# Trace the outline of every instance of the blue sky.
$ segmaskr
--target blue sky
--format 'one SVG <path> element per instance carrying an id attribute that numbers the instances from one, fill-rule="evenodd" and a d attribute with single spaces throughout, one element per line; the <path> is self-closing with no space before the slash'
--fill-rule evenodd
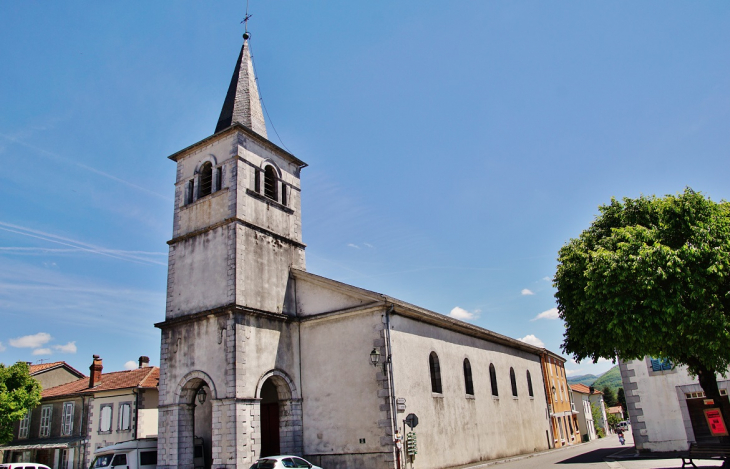
<path id="1" fill-rule="evenodd" d="M 302 173 L 304 237 L 308 271 L 396 297 L 519 339 L 533 337 L 559 352 L 564 325 L 549 312 L 555 307 L 551 282 L 559 248 L 591 223 L 599 206 L 614 197 L 677 193 L 687 185 L 717 200 L 730 198 L 730 5 L 726 2 L 571 2 L 310 2 L 251 0 L 252 48 L 271 139 L 311 165 Z M 159 364 L 159 332 L 152 325 L 164 319 L 167 242 L 171 235 L 174 164 L 165 157 L 213 133 L 240 46 L 245 2 L 28 2 L 0 4 L 0 253 L 0 362 L 63 360 L 86 372 L 93 353 L 103 356 L 105 370 L 119 370 L 142 354 Z M 604 372 L 611 363 L 566 365 L 575 374 Z"/>

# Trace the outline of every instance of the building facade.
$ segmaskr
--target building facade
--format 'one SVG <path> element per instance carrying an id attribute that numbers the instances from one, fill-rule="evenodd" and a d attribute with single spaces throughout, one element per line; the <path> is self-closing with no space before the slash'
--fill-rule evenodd
<path id="1" fill-rule="evenodd" d="M 578 413 L 573 402 L 572 392 L 568 384 L 564 366 L 565 358 L 547 350 L 543 349 L 541 356 L 542 373 L 544 380 L 545 393 L 547 397 L 552 441 L 551 447 L 561 447 L 581 443 L 581 438 L 577 418 Z"/>
<path id="2" fill-rule="evenodd" d="M 107 373 L 102 373 L 102 360 L 95 354 L 88 377 L 76 378 L 63 384 L 43 389 L 40 405 L 29 412 L 27 416 L 15 425 L 13 441 L 4 447 L 4 462 L 35 462 L 47 465 L 54 469 L 86 469 L 92 461 L 94 450 L 107 445 L 139 438 L 156 436 L 159 368 L 149 366 L 147 357 L 140 357 L 140 366 L 137 370 Z M 58 372 L 50 375 L 52 382 L 65 381 Z"/>
<path id="3" fill-rule="evenodd" d="M 570 387 L 572 391 L 575 407 L 578 411 L 577 417 L 578 425 L 581 435 L 582 441 L 590 441 L 598 438 L 592 411 L 590 396 L 592 392 L 588 386 L 581 384 L 572 384 Z"/>
<path id="4" fill-rule="evenodd" d="M 704 393 L 696 378 L 691 377 L 684 366 L 679 366 L 646 356 L 643 360 L 619 361 L 621 375 L 626 398 L 627 412 L 630 416 L 631 428 L 637 450 L 650 452 L 673 451 L 684 451 L 688 449 L 689 443 L 709 437 L 703 412 L 705 408 L 717 406 L 705 402 Z M 730 382 L 718 376 L 718 385 L 721 394 L 726 400 Z"/>
<path id="5" fill-rule="evenodd" d="M 307 164 L 268 141 L 246 35 L 214 134 L 168 157 L 177 164 L 172 240 L 170 244 L 166 319 L 156 325 L 162 331 L 159 414 L 158 468 L 193 468 L 193 437 L 201 437 L 210 456 L 206 465 L 218 468 L 247 468 L 260 456 L 284 453 L 302 455 L 323 466 L 345 468 L 396 468 L 406 460 L 396 441 L 410 430 L 402 423 L 409 412 L 418 415 L 418 466 L 425 469 L 472 462 L 547 449 L 552 441 L 541 362 L 542 349 L 392 298 L 306 272 L 302 233 L 300 173 Z"/>

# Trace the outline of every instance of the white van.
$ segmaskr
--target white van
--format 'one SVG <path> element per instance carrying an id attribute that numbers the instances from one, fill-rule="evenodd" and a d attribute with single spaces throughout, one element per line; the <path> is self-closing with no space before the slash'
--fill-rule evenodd
<path id="1" fill-rule="evenodd" d="M 156 467 L 157 463 L 157 438 L 147 438 L 124 442 L 100 448 L 94 452 L 95 458 L 89 469 L 119 468 L 117 469 L 151 469 Z M 201 468 L 205 468 L 205 462 L 202 438 L 195 438 L 194 453 L 194 464 L 196 469 Z"/>

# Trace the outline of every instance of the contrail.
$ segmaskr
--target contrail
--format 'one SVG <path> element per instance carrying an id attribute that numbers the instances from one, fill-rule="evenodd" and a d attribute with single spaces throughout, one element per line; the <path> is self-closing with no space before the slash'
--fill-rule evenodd
<path id="1" fill-rule="evenodd" d="M 26 147 L 35 151 L 46 155 L 52 158 L 67 164 L 72 165 L 115 181 L 135 189 L 157 197 L 167 201 L 172 201 L 172 198 L 168 197 L 146 188 L 135 184 L 102 171 L 59 155 L 44 149 L 34 146 L 10 136 L 0 133 L 0 135 L 7 140 Z"/>
<path id="2" fill-rule="evenodd" d="M 2 230 L 58 244 L 79 250 L 109 257 L 117 259 L 139 263 L 146 263 L 160 265 L 166 265 L 166 263 L 143 257 L 137 254 L 152 254 L 138 251 L 132 251 L 114 250 L 96 246 L 91 244 L 36 230 L 29 228 L 3 222 L 0 221 L 0 230 Z M 163 253 L 153 253 L 156 255 L 163 255 Z"/>

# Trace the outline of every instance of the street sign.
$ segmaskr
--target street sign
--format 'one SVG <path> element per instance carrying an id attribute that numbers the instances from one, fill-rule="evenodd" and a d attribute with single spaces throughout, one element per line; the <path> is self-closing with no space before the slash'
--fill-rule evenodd
<path id="1" fill-rule="evenodd" d="M 404 413 L 406 410 L 406 404 L 396 403 L 396 408 L 398 413 Z"/>
<path id="2" fill-rule="evenodd" d="M 397 398 L 396 401 L 397 404 L 400 404 L 405 405 L 406 403 L 406 399 L 404 398 Z"/>
<path id="3" fill-rule="evenodd" d="M 415 414 L 411 413 L 406 417 L 405 422 L 411 429 L 415 428 L 418 424 L 418 418 Z"/>
<path id="4" fill-rule="evenodd" d="M 407 454 L 413 458 L 417 453 L 417 438 L 415 432 L 408 432 L 406 436 L 406 448 Z"/>

